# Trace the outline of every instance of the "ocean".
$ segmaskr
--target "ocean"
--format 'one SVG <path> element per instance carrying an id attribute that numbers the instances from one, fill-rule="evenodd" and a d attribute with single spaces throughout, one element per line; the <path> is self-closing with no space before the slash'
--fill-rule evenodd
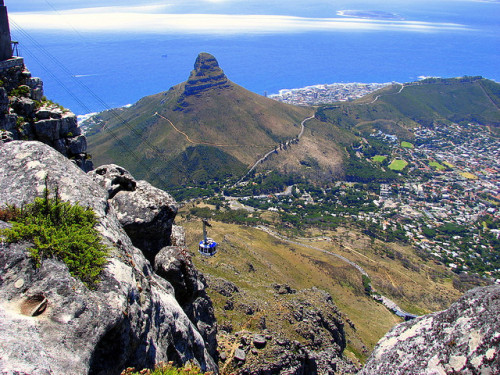
<path id="1" fill-rule="evenodd" d="M 382 30 L 366 31 L 316 31 L 281 33 L 257 33 L 228 35 L 137 32 L 125 33 L 82 32 L 72 29 L 58 32 L 26 29 L 11 26 L 13 39 L 19 41 L 19 50 L 32 74 L 44 79 L 46 96 L 80 115 L 134 103 L 142 97 L 164 91 L 188 78 L 198 52 L 208 52 L 214 55 L 230 80 L 261 95 L 277 93 L 281 89 L 336 82 L 407 82 L 416 80 L 423 76 L 453 77 L 467 75 L 480 75 L 500 82 L 500 4 L 469 1 L 439 1 L 425 5 L 425 13 L 418 4 L 402 2 L 399 8 L 391 10 L 407 19 L 415 19 L 427 22 L 447 22 L 465 25 L 465 28 L 433 31 Z"/>

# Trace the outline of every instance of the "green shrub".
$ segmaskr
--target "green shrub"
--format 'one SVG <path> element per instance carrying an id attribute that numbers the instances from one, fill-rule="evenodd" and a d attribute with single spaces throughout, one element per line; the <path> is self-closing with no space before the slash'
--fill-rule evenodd
<path id="1" fill-rule="evenodd" d="M 26 85 L 22 85 L 17 88 L 12 90 L 10 94 L 11 96 L 22 97 L 27 97 L 30 95 L 31 89 Z"/>
<path id="2" fill-rule="evenodd" d="M 16 126 L 19 131 L 21 127 L 25 122 L 25 118 L 22 116 L 18 116 L 16 120 Z"/>
<path id="3" fill-rule="evenodd" d="M 122 371 L 121 375 L 198 375 L 202 374 L 200 368 L 196 366 L 188 364 L 183 368 L 177 368 L 173 366 L 173 362 L 165 363 L 161 362 L 155 366 L 154 370 L 145 369 L 137 372 L 134 368 L 127 368 L 126 370 Z"/>
<path id="4" fill-rule="evenodd" d="M 363 274 L 362 277 L 363 286 L 365 291 L 365 294 L 369 295 L 373 294 L 372 293 L 371 281 L 369 277 Z"/>
<path id="5" fill-rule="evenodd" d="M 97 221 L 94 211 L 90 208 L 67 202 L 61 201 L 57 189 L 54 198 L 50 198 L 48 189 L 46 188 L 43 197 L 35 198 L 35 201 L 20 208 L 10 207 L 2 210 L 5 217 L 11 217 L 12 228 L 1 230 L 0 234 L 5 236 L 8 242 L 28 241 L 33 243 L 34 247 L 30 248 L 30 255 L 36 262 L 38 268 L 44 259 L 55 257 L 67 265 L 71 275 L 78 278 L 89 287 L 95 286 L 106 262 L 107 248 L 101 243 L 99 234 L 95 228 Z"/>

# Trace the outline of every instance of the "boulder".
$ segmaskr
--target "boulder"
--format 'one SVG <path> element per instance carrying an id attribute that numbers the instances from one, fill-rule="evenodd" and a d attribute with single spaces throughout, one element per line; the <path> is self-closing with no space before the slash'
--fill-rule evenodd
<path id="1" fill-rule="evenodd" d="M 69 138 L 78 136 L 82 134 L 77 122 L 77 118 L 72 112 L 67 112 L 60 115 L 61 121 L 60 131 L 59 136 L 61 137 L 65 137 Z M 52 112 L 51 117 L 55 118 L 55 114 L 56 113 Z"/>
<path id="2" fill-rule="evenodd" d="M 27 82 L 27 84 L 31 89 L 31 98 L 36 101 L 41 101 L 43 97 L 44 93 L 43 88 L 43 82 L 40 78 L 36 77 L 30 77 Z"/>
<path id="3" fill-rule="evenodd" d="M 265 336 L 258 334 L 257 334 L 253 336 L 253 343 L 256 348 L 262 348 L 266 346 L 267 341 Z"/>
<path id="4" fill-rule="evenodd" d="M 142 250 L 147 259 L 153 264 L 156 255 L 163 247 L 171 245 L 171 235 L 173 222 L 177 212 L 177 204 L 171 195 L 155 187 L 144 181 L 135 181 L 128 171 L 114 165 L 106 165 L 100 167 L 95 171 L 89 173 L 100 185 L 108 190 L 110 203 L 116 212 L 121 224 L 131 239 L 134 245 Z"/>
<path id="5" fill-rule="evenodd" d="M 175 225 L 172 226 L 171 241 L 171 245 L 174 246 L 186 246 L 185 236 L 185 232 L 183 227 Z"/>
<path id="6" fill-rule="evenodd" d="M 36 103 L 31 99 L 23 97 L 16 97 L 11 103 L 12 108 L 19 114 L 24 117 L 28 117 L 28 118 L 33 116 L 35 111 Z"/>
<path id="7" fill-rule="evenodd" d="M 472 289 L 447 310 L 419 317 L 413 320 L 397 325 L 379 341 L 365 366 L 359 373 L 360 375 L 381 374 L 459 374 L 467 375 L 478 374 L 500 374 L 500 285 Z"/>
<path id="8" fill-rule="evenodd" d="M 173 286 L 176 299 L 191 320 L 198 328 L 209 348 L 209 352 L 215 355 L 217 342 L 216 341 L 217 326 L 214 311 L 210 299 L 206 293 L 206 282 L 204 277 L 195 268 L 192 262 L 190 254 L 186 247 L 178 246 L 169 246 L 160 250 L 155 259 L 155 272 L 160 276 L 169 282 Z"/>
<path id="9" fill-rule="evenodd" d="M 86 137 L 81 135 L 80 136 L 69 138 L 67 138 L 68 143 L 67 147 L 69 152 L 67 153 L 70 155 L 76 155 L 84 153 L 86 151 L 87 147 Z"/>
<path id="10" fill-rule="evenodd" d="M 237 348 L 234 353 L 234 359 L 237 361 L 241 362 L 245 362 L 246 358 L 246 355 L 245 351 L 239 348 Z"/>
<path id="11" fill-rule="evenodd" d="M 44 143 L 50 144 L 55 140 L 60 138 L 59 136 L 61 125 L 61 121 L 58 119 L 48 119 L 46 120 L 39 120 L 34 123 L 34 129 L 37 139 Z"/>
<path id="12" fill-rule="evenodd" d="M 141 251 L 134 246 L 121 225 L 113 208 L 108 201 L 108 193 L 88 175 L 52 148 L 39 142 L 12 141 L 0 147 L 0 205 L 13 204 L 19 206 L 42 194 L 46 181 L 53 192 L 57 184 L 61 199 L 93 208 L 98 218 L 97 228 L 105 244 L 110 248 L 109 261 L 95 290 L 90 290 L 79 280 L 72 277 L 63 263 L 55 259 L 45 259 L 37 270 L 27 250 L 30 244 L 5 244 L 0 251 L 0 336 L 2 340 L 0 347 L 0 367 L 2 374 L 118 374 L 129 365 L 137 368 L 152 367 L 159 361 L 172 361 L 179 365 L 192 360 L 204 370 L 217 371 L 216 364 L 200 331 L 176 300 L 174 288 L 169 282 L 155 274 Z M 208 299 L 202 307 L 198 304 L 191 306 L 202 315 L 212 308 Z"/>

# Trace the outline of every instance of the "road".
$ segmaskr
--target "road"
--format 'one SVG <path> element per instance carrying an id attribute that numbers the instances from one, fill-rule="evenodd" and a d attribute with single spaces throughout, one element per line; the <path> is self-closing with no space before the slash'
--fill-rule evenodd
<path id="1" fill-rule="evenodd" d="M 260 224 L 256 228 L 263 231 L 276 238 L 289 243 L 319 251 L 323 253 L 331 255 L 336 257 L 347 263 L 353 267 L 362 275 L 369 277 L 368 273 L 358 264 L 350 260 L 343 256 L 330 251 L 326 250 L 306 244 L 294 241 L 275 232 L 269 228 Z M 381 303 L 390 311 L 406 320 L 412 319 L 418 316 L 409 313 L 400 308 L 395 302 L 388 298 L 382 295 L 377 295 L 373 294 L 372 298 Z"/>
<path id="2" fill-rule="evenodd" d="M 276 152 L 276 149 L 274 149 L 268 152 L 258 160 L 255 163 L 240 180 L 239 180 L 232 186 L 236 186 L 244 180 L 257 166 L 268 158 L 272 153 Z M 304 132 L 305 128 L 305 122 L 314 118 L 315 117 L 314 115 L 304 119 L 301 123 L 301 130 L 297 138 L 298 139 L 300 140 Z M 288 143 L 292 140 L 290 140 L 284 143 Z"/>
<path id="3" fill-rule="evenodd" d="M 381 96 L 392 95 L 400 94 L 404 88 L 405 86 L 404 84 L 400 84 L 401 86 L 400 90 L 396 93 L 386 94 L 381 94 L 376 96 L 373 101 L 372 101 L 368 104 L 372 104 L 376 102 Z"/>

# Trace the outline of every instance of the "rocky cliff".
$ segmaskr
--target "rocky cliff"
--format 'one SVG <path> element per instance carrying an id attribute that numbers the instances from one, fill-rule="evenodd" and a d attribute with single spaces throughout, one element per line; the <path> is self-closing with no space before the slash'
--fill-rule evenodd
<path id="1" fill-rule="evenodd" d="M 220 88 L 229 87 L 227 78 L 214 56 L 208 53 L 200 53 L 197 58 L 194 65 L 194 70 L 192 70 L 190 76 L 185 84 L 184 95 L 188 96 L 197 94 L 209 88 L 220 87 Z"/>
<path id="2" fill-rule="evenodd" d="M 96 290 L 90 290 L 80 281 L 72 277 L 63 263 L 55 259 L 44 260 L 38 269 L 26 250 L 31 244 L 1 244 L 0 260 L 0 335 L 3 341 L 0 347 L 0 374 L 119 374 L 124 367 L 133 366 L 137 368 L 151 367 L 158 361 L 173 361 L 178 364 L 193 361 L 199 364 L 203 370 L 216 370 L 216 325 L 211 302 L 205 293 L 205 281 L 193 267 L 185 247 L 182 229 L 171 225 L 177 209 L 175 201 L 166 193 L 142 181 L 137 181 L 125 170 L 115 165 L 105 166 L 86 174 L 73 163 L 52 148 L 39 142 L 11 141 L 0 145 L 0 201 L 2 206 L 9 204 L 18 206 L 31 201 L 43 191 L 46 178 L 50 189 L 58 188 L 62 199 L 93 208 L 99 219 L 98 230 L 111 250 L 108 263 Z M 151 241 L 139 241 L 141 230 Z"/>
<path id="3" fill-rule="evenodd" d="M 385 374 L 434 374 L 438 375 L 459 374 L 467 375 L 478 374 L 500 374 L 500 285 L 472 289 L 447 310 L 423 316 L 396 326 L 379 341 L 367 363 L 358 375 Z"/>
<path id="4" fill-rule="evenodd" d="M 86 139 L 78 126 L 76 116 L 68 110 L 46 99 L 43 95 L 43 82 L 38 78 L 32 77 L 30 71 L 22 64 L 23 59 L 18 59 L 19 63 L 7 68 L 0 67 L 0 141 L 7 142 L 13 140 L 37 140 L 47 144 L 75 162 L 84 171 L 92 170 L 92 164 L 90 160 L 90 155 L 86 152 L 87 148 Z"/>

